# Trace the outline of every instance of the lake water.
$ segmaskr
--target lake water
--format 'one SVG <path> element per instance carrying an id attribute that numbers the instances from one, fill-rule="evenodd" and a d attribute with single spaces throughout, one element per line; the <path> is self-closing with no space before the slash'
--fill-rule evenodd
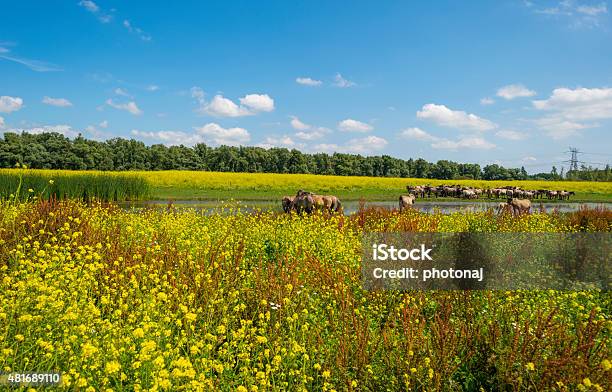
<path id="1" fill-rule="evenodd" d="M 224 212 L 230 212 L 238 207 L 244 211 L 263 210 L 282 211 L 280 201 L 252 200 L 225 202 L 189 200 L 174 200 L 170 203 L 166 200 L 152 200 L 148 201 L 127 202 L 119 203 L 120 207 L 127 209 L 133 208 L 137 209 L 146 208 L 167 208 L 170 204 L 173 208 L 191 208 L 205 213 Z M 438 211 L 446 214 L 456 212 L 472 212 L 485 211 L 492 208 L 496 208 L 500 201 L 473 201 L 468 202 L 452 201 L 423 201 L 417 200 L 413 208 L 421 212 L 430 213 Z M 541 206 L 547 212 L 574 212 L 584 205 L 590 208 L 599 207 L 612 208 L 612 203 L 548 203 L 535 201 L 532 205 L 532 211 L 539 211 Z M 394 209 L 398 207 L 398 201 L 367 201 L 365 207 L 380 207 L 388 209 Z M 345 214 L 349 215 L 357 211 L 360 205 L 360 201 L 347 201 L 342 203 Z"/>

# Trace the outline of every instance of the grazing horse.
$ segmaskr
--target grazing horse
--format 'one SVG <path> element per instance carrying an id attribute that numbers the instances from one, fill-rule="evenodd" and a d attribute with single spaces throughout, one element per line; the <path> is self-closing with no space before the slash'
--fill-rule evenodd
<path id="1" fill-rule="evenodd" d="M 399 209 L 401 213 L 405 208 L 410 208 L 414 203 L 416 197 L 412 194 L 405 196 L 403 195 L 399 197 Z"/>
<path id="2" fill-rule="evenodd" d="M 527 199 L 508 198 L 508 200 L 507 204 L 512 207 L 514 214 L 519 215 L 523 213 L 529 213 L 531 208 L 531 201 Z"/>
<path id="3" fill-rule="evenodd" d="M 293 208 L 293 204 L 295 197 L 293 196 L 284 196 L 282 199 L 282 207 L 285 213 L 289 213 Z"/>

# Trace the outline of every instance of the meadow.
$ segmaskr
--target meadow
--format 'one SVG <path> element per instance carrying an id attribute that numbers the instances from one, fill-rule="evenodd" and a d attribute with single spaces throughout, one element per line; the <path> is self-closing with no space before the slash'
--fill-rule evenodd
<path id="1" fill-rule="evenodd" d="M 365 209 L 350 216 L 302 216 L 265 212 L 203 215 L 191 210 L 157 210 L 128 211 L 97 203 L 87 205 L 74 201 L 33 201 L 25 203 L 0 202 L 0 371 L 57 370 L 63 372 L 63 389 L 89 391 L 192 390 L 250 391 L 315 390 L 333 391 L 432 390 L 569 390 L 602 391 L 612 389 L 610 291 L 494 291 L 370 292 L 361 288 L 361 234 L 385 231 L 446 232 L 546 232 L 611 231 L 611 210 L 584 210 L 568 214 L 495 215 L 490 212 L 441 214 Z"/>
<path id="2" fill-rule="evenodd" d="M 491 188 L 509 185 L 519 186 L 525 189 L 552 189 L 574 191 L 576 195 L 571 201 L 592 201 L 599 202 L 612 201 L 612 182 L 548 181 L 495 181 L 473 180 L 445 180 L 401 178 L 332 176 L 297 174 L 232 173 L 195 171 L 142 171 L 118 172 L 0 169 L 0 197 L 4 198 L 13 193 L 19 182 L 19 175 L 23 178 L 22 190 L 33 189 L 35 194 L 44 189 L 43 197 L 53 192 L 60 196 L 81 198 L 84 194 L 104 200 L 141 200 L 145 199 L 164 200 L 172 199 L 179 200 L 278 200 L 285 195 L 294 195 L 298 189 L 304 189 L 323 194 L 334 194 L 344 200 L 396 200 L 399 194 L 406 194 L 406 185 L 445 184 L 456 184 L 482 188 Z M 48 181 L 55 181 L 54 186 L 49 186 Z"/>

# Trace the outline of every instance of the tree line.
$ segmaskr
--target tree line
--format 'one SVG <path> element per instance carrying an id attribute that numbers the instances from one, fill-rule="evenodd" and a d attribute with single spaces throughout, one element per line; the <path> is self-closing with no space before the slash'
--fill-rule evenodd
<path id="1" fill-rule="evenodd" d="M 477 179 L 494 180 L 557 179 L 551 174 L 528 175 L 524 168 L 507 168 L 494 164 L 481 168 L 479 164 L 460 163 L 444 160 L 432 163 L 420 158 L 404 160 L 385 155 L 364 157 L 360 155 L 339 153 L 330 154 L 324 153 L 307 154 L 294 149 L 226 146 L 212 147 L 200 143 L 192 147 L 184 146 L 146 145 L 142 142 L 132 139 L 115 138 L 104 141 L 89 140 L 81 136 L 71 139 L 59 133 L 51 132 L 36 134 L 6 132 L 0 142 L 0 167 L 9 168 L 21 163 L 36 169 L 45 169 L 121 171 L 132 170 L 194 170 L 230 172 L 277 173 L 295 173 L 352 176 L 403 177 L 442 179 Z"/>

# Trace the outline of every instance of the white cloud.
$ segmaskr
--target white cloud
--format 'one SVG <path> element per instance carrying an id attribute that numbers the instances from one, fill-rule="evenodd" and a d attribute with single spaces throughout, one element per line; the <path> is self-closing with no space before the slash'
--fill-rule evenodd
<path id="1" fill-rule="evenodd" d="M 576 11 L 579 13 L 590 16 L 596 16 L 601 14 L 605 14 L 608 12 L 607 5 L 606 3 L 601 3 L 598 5 L 591 6 L 587 5 L 581 5 L 576 8 Z"/>
<path id="2" fill-rule="evenodd" d="M 83 0 L 78 3 L 81 7 L 82 7 L 86 9 L 90 12 L 95 13 L 99 11 L 99 6 L 92 1 L 88 0 Z"/>
<path id="3" fill-rule="evenodd" d="M 89 0 L 83 0 L 78 3 L 78 5 L 84 8 L 88 11 L 96 16 L 100 22 L 105 23 L 109 23 L 112 19 L 112 15 L 105 12 L 94 2 Z"/>
<path id="4" fill-rule="evenodd" d="M 201 107 L 202 111 L 212 116 L 219 117 L 239 117 L 253 114 L 246 108 L 240 106 L 236 104 L 231 100 L 220 95 L 216 95 L 211 102 Z"/>
<path id="5" fill-rule="evenodd" d="M 304 140 L 310 141 L 320 139 L 331 131 L 327 128 L 323 127 L 315 127 L 305 123 L 301 121 L 298 117 L 290 115 L 291 119 L 290 123 L 293 129 L 297 130 L 295 137 Z"/>
<path id="6" fill-rule="evenodd" d="M 122 24 L 130 33 L 133 33 L 137 35 L 141 40 L 146 41 L 151 41 L 151 36 L 146 33 L 142 30 L 141 29 L 134 26 L 132 24 L 129 20 L 125 19 Z"/>
<path id="7" fill-rule="evenodd" d="M 346 119 L 338 122 L 338 127 L 341 131 L 350 132 L 367 132 L 373 130 L 372 126 L 366 123 L 352 119 Z"/>
<path id="8" fill-rule="evenodd" d="M 339 152 L 343 152 L 340 150 L 342 150 L 340 146 L 336 144 L 330 143 L 322 143 L 312 146 L 310 149 L 314 152 L 330 153 Z"/>
<path id="9" fill-rule="evenodd" d="M 491 105 L 495 103 L 495 100 L 489 97 L 485 97 L 480 100 L 481 105 Z"/>
<path id="10" fill-rule="evenodd" d="M 554 139 L 562 139 L 579 134 L 581 130 L 600 126 L 592 121 L 612 119 L 612 88 L 578 88 L 574 89 L 564 88 L 556 88 L 547 100 L 533 100 L 534 108 L 547 114 L 536 120 L 536 125 Z"/>
<path id="11" fill-rule="evenodd" d="M 95 140 L 102 141 L 108 139 L 109 135 L 106 132 L 99 129 L 95 126 L 94 125 L 90 125 L 85 128 L 85 130 L 89 137 Z"/>
<path id="12" fill-rule="evenodd" d="M 116 88 L 114 91 L 115 94 L 118 95 L 127 97 L 131 97 L 127 90 L 120 88 Z"/>
<path id="13" fill-rule="evenodd" d="M 133 115 L 139 115 L 143 114 L 143 111 L 138 108 L 137 104 L 133 101 L 121 104 L 120 103 L 116 103 L 111 99 L 107 99 L 106 104 L 114 108 L 119 110 L 123 110 L 127 111 Z"/>
<path id="14" fill-rule="evenodd" d="M 509 140 L 517 141 L 526 139 L 529 136 L 525 133 L 511 130 L 501 130 L 495 133 L 495 135 L 501 138 Z"/>
<path id="15" fill-rule="evenodd" d="M 439 105 L 431 103 L 423 106 L 421 110 L 417 112 L 417 117 L 421 119 L 429 120 L 441 126 L 453 128 L 476 130 L 477 131 L 484 131 L 496 128 L 497 124 L 473 114 L 469 114 L 463 111 L 456 111 L 450 109 L 444 105 Z"/>
<path id="16" fill-rule="evenodd" d="M 48 105 L 59 107 L 68 107 L 73 106 L 71 102 L 68 100 L 64 98 L 53 98 L 46 96 L 45 96 L 42 101 L 44 103 Z"/>
<path id="17" fill-rule="evenodd" d="M 1 58 L 21 64 L 29 68 L 34 71 L 39 72 L 44 72 L 63 71 L 60 67 L 51 63 L 36 60 L 32 60 L 18 57 L 4 55 L 0 54 L 0 58 Z"/>
<path id="18" fill-rule="evenodd" d="M 445 139 L 441 139 L 431 144 L 431 147 L 435 149 L 447 149 L 451 150 L 466 149 L 490 149 L 495 148 L 495 144 L 493 144 L 480 137 L 463 137 L 456 141 Z"/>
<path id="19" fill-rule="evenodd" d="M 246 129 L 237 127 L 233 128 L 224 128 L 215 123 L 209 123 L 201 127 L 195 129 L 199 135 L 203 136 L 207 142 L 222 145 L 239 145 L 246 144 L 250 139 L 250 134 Z"/>
<path id="20" fill-rule="evenodd" d="M 68 125 L 63 124 L 59 125 L 47 125 L 35 127 L 27 128 L 14 128 L 7 131 L 12 132 L 18 133 L 23 132 L 33 134 L 39 134 L 53 132 L 59 133 L 67 137 L 72 138 L 78 136 L 78 132 L 74 130 Z"/>
<path id="21" fill-rule="evenodd" d="M 3 129 L 5 126 L 5 122 L 4 118 L 0 116 L 0 129 Z"/>
<path id="22" fill-rule="evenodd" d="M 320 127 L 321 128 L 314 128 L 307 131 L 302 131 L 296 132 L 295 136 L 300 139 L 310 141 L 320 139 L 324 137 L 329 131 L 329 129 Z"/>
<path id="23" fill-rule="evenodd" d="M 159 86 L 155 85 L 150 85 L 146 87 L 147 92 L 148 91 L 152 91 L 151 92 L 157 91 L 159 90 Z"/>
<path id="24" fill-rule="evenodd" d="M 249 108 L 252 112 L 270 112 L 274 110 L 274 101 L 269 95 L 265 94 L 249 94 L 244 97 L 239 99 L 240 103 L 245 106 Z"/>
<path id="25" fill-rule="evenodd" d="M 411 139 L 423 141 L 435 141 L 440 139 L 434 136 L 419 128 L 413 127 L 405 129 L 400 132 L 399 136 L 406 139 Z"/>
<path id="26" fill-rule="evenodd" d="M 360 154 L 367 154 L 382 150 L 387 146 L 388 142 L 383 138 L 375 136 L 369 136 L 362 138 L 352 139 L 347 142 L 346 147 L 347 151 Z"/>
<path id="27" fill-rule="evenodd" d="M 18 97 L 4 96 L 0 96 L 0 113 L 9 113 L 20 110 L 23 106 L 23 102 L 22 98 Z"/>
<path id="28" fill-rule="evenodd" d="M 579 135 L 581 130 L 596 127 L 592 124 L 584 124 L 573 121 L 567 120 L 557 116 L 550 116 L 538 119 L 535 121 L 536 125 L 552 138 L 556 140 L 564 139 L 573 136 Z"/>
<path id="29" fill-rule="evenodd" d="M 558 112 L 566 118 L 574 120 L 586 120 L 607 119 L 612 118 L 612 88 L 578 88 L 574 89 L 564 88 L 556 88 L 548 99 L 544 100 L 537 100 L 533 101 L 533 105 L 536 109 L 546 111 Z"/>
<path id="30" fill-rule="evenodd" d="M 295 148 L 299 148 L 305 145 L 297 143 L 290 137 L 285 135 L 280 137 L 276 137 L 270 136 L 265 138 L 265 140 L 261 143 L 257 144 L 257 146 L 267 149 L 276 147 Z"/>
<path id="31" fill-rule="evenodd" d="M 512 84 L 499 88 L 496 95 L 507 100 L 512 100 L 516 98 L 527 97 L 537 95 L 535 91 L 529 89 L 521 84 Z"/>
<path id="32" fill-rule="evenodd" d="M 199 87 L 195 86 L 190 89 L 190 90 L 192 98 L 196 99 L 200 105 L 204 105 L 205 103 L 204 99 L 205 95 L 204 91 Z"/>
<path id="33" fill-rule="evenodd" d="M 356 86 L 356 83 L 352 81 L 345 79 L 340 73 L 336 73 L 335 77 L 334 78 L 334 86 L 342 88 L 347 88 L 351 87 Z"/>
<path id="34" fill-rule="evenodd" d="M 176 145 L 183 145 L 190 146 L 204 142 L 202 135 L 196 134 L 190 134 L 180 131 L 150 131 L 132 130 L 131 134 L 136 137 L 154 140 L 169 146 Z"/>
<path id="35" fill-rule="evenodd" d="M 313 79 L 309 77 L 299 77 L 295 79 L 298 84 L 309 86 L 318 86 L 322 85 L 322 81 Z"/>
<path id="36" fill-rule="evenodd" d="M 85 129 L 91 139 L 102 141 L 108 139 L 109 135 L 104 131 L 97 128 L 99 127 L 103 129 L 109 128 L 108 127 L 108 122 L 106 119 L 98 124 L 98 126 L 92 125 L 87 126 Z"/>
<path id="37" fill-rule="evenodd" d="M 451 150 L 466 149 L 490 149 L 495 147 L 495 145 L 480 137 L 463 136 L 456 140 L 452 140 L 435 136 L 419 128 L 408 128 L 401 131 L 399 135 L 401 138 L 429 142 L 431 147 L 435 149 L 447 149 Z"/>
<path id="38" fill-rule="evenodd" d="M 540 14 L 552 18 L 568 21 L 570 26 L 574 28 L 587 27 L 587 28 L 600 27 L 605 20 L 605 16 L 608 12 L 607 5 L 604 1 L 598 4 L 585 4 L 579 1 L 569 0 L 558 1 L 555 6 L 544 8 L 533 7 L 533 3 L 529 6 L 536 14 Z"/>
<path id="39" fill-rule="evenodd" d="M 311 148 L 315 151 L 331 153 L 335 152 L 367 155 L 382 151 L 389 143 L 383 138 L 375 136 L 368 136 L 363 138 L 357 138 L 349 140 L 345 145 L 331 144 L 318 144 Z"/>
<path id="40" fill-rule="evenodd" d="M 192 87 L 190 91 L 193 98 L 197 100 L 199 106 L 195 111 L 201 114 L 207 114 L 216 117 L 239 117 L 253 115 L 263 112 L 270 112 L 274 110 L 274 101 L 268 94 L 249 94 L 239 99 L 240 105 L 237 104 L 230 99 L 218 94 L 213 97 L 212 101 L 208 102 L 205 99 L 205 92 L 199 87 Z"/>
<path id="41" fill-rule="evenodd" d="M 532 156 L 526 156 L 521 159 L 522 162 L 533 162 L 537 161 L 537 158 Z"/>
<path id="42" fill-rule="evenodd" d="M 290 123 L 294 130 L 304 131 L 307 130 L 311 128 L 311 126 L 302 122 L 299 118 L 295 116 L 291 116 L 291 120 Z"/>
<path id="43" fill-rule="evenodd" d="M 54 64 L 42 61 L 34 60 L 23 58 L 16 56 L 10 54 L 10 50 L 5 46 L 12 46 L 13 44 L 9 42 L 0 42 L 0 58 L 6 60 L 14 62 L 25 66 L 34 71 L 38 72 L 42 72 L 63 71 L 60 67 Z"/>

